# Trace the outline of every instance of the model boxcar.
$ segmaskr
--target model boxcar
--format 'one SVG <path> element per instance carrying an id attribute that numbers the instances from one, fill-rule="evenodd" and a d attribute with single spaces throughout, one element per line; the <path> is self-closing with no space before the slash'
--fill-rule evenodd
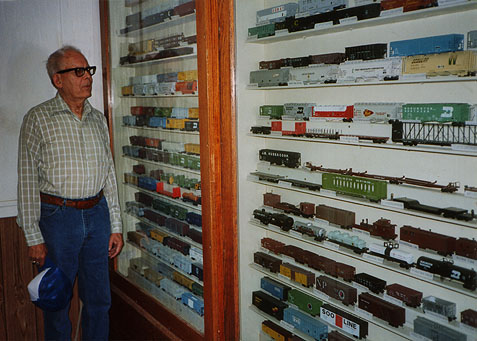
<path id="1" fill-rule="evenodd" d="M 186 292 L 186 290 L 180 285 L 167 278 L 165 278 L 161 280 L 160 285 L 161 289 L 165 291 L 167 293 L 172 296 L 177 300 L 181 298 L 182 294 Z"/>
<path id="2" fill-rule="evenodd" d="M 199 263 L 195 262 L 197 263 L 192 263 L 192 275 L 193 275 L 199 279 L 201 281 L 203 281 L 203 265 Z"/>
<path id="3" fill-rule="evenodd" d="M 260 282 L 261 288 L 279 299 L 285 301 L 288 299 L 288 294 L 291 289 L 292 288 L 288 286 L 276 281 L 269 277 L 262 277 Z"/>
<path id="4" fill-rule="evenodd" d="M 261 246 L 271 251 L 276 254 L 281 254 L 282 250 L 282 249 L 285 245 L 285 244 L 274 239 L 265 237 L 261 239 Z"/>
<path id="5" fill-rule="evenodd" d="M 433 312 L 440 315 L 447 317 L 449 321 L 456 319 L 456 303 L 452 302 L 433 296 L 428 296 L 422 299 L 423 310 L 424 312 L 429 311 Z"/>
<path id="6" fill-rule="evenodd" d="M 291 341 L 293 336 L 291 332 L 284 328 L 276 324 L 269 320 L 266 320 L 262 322 L 262 331 L 263 331 L 270 336 L 273 340 L 280 341 Z"/>
<path id="7" fill-rule="evenodd" d="M 386 288 L 387 295 L 398 299 L 402 301 L 407 305 L 415 308 L 421 305 L 421 301 L 422 299 L 423 293 L 413 289 L 404 286 L 397 283 L 393 283 L 395 284 L 388 285 Z"/>
<path id="8" fill-rule="evenodd" d="M 355 223 L 355 213 L 351 211 L 341 209 L 324 205 L 317 205 L 316 208 L 316 212 L 315 214 L 317 218 L 325 220 L 329 222 L 340 226 L 343 228 L 351 228 Z"/>
<path id="9" fill-rule="evenodd" d="M 395 57 L 390 58 L 367 60 L 353 60 L 344 62 L 339 65 L 339 70 L 337 80 L 339 83 L 350 82 L 385 81 L 398 80 L 401 74 L 402 64 L 401 58 Z"/>
<path id="10" fill-rule="evenodd" d="M 262 311 L 274 317 L 279 320 L 283 320 L 284 311 L 288 306 L 287 304 L 262 291 L 254 291 L 252 294 L 252 304 Z"/>
<path id="11" fill-rule="evenodd" d="M 301 162 L 301 154 L 296 152 L 283 151 L 279 150 L 263 149 L 259 151 L 259 159 L 261 160 L 270 162 L 272 164 L 280 165 L 284 165 L 290 168 L 296 168 L 300 166 Z"/>
<path id="12" fill-rule="evenodd" d="M 397 327 L 402 326 L 405 322 L 405 309 L 389 302 L 381 299 L 368 293 L 364 292 L 359 295 L 358 300 L 358 305 L 360 309 L 363 309 L 371 313 L 375 316 L 388 322 L 392 326 Z"/>
<path id="13" fill-rule="evenodd" d="M 164 276 L 163 276 L 153 269 L 147 268 L 148 269 L 144 269 L 144 275 L 146 279 L 153 283 L 158 287 L 160 287 L 160 283 Z"/>
<path id="14" fill-rule="evenodd" d="M 298 12 L 302 15 L 311 15 L 319 13 L 328 12 L 337 9 L 345 7 L 345 0 L 329 0 L 325 1 L 321 0 L 298 0 Z"/>
<path id="15" fill-rule="evenodd" d="M 316 288 L 331 297 L 340 301 L 346 305 L 354 305 L 357 300 L 357 289 L 347 285 L 329 277 L 322 275 L 316 278 Z"/>
<path id="16" fill-rule="evenodd" d="M 390 42 L 390 49 L 389 53 L 390 57 L 397 56 L 407 56 L 431 54 L 448 52 L 461 51 L 464 49 L 464 34 L 447 34 L 445 35 L 434 36 Z"/>
<path id="17" fill-rule="evenodd" d="M 280 266 L 280 273 L 291 280 L 301 284 L 306 287 L 310 287 L 314 285 L 315 279 L 315 273 L 311 272 L 289 263 L 282 263 Z"/>
<path id="18" fill-rule="evenodd" d="M 413 103 L 407 103 L 402 106 L 402 120 L 417 120 L 423 122 L 437 122 L 448 123 L 446 122 L 464 123 L 473 119 L 472 114 L 472 108 L 470 104 L 466 103 L 421 103 L 417 104 Z"/>
<path id="19" fill-rule="evenodd" d="M 360 339 L 365 338 L 368 334 L 368 322 L 328 304 L 323 304 L 320 311 L 320 318 L 326 322 L 329 323 L 337 328 L 354 336 Z"/>
<path id="20" fill-rule="evenodd" d="M 354 276 L 354 281 L 357 283 L 366 287 L 372 292 L 378 294 L 384 292 L 384 290 L 386 286 L 386 281 L 385 281 L 381 279 L 370 275 L 366 273 L 359 273 Z"/>
<path id="21" fill-rule="evenodd" d="M 474 239 L 463 238 L 459 238 L 456 242 L 456 250 L 455 252 L 457 255 L 473 259 L 477 259 L 477 241 Z"/>
<path id="22" fill-rule="evenodd" d="M 184 292 L 181 297 L 181 300 L 184 305 L 188 306 L 196 312 L 201 316 L 205 315 L 204 314 L 204 302 L 201 298 L 197 297 L 191 293 L 187 292 Z"/>
<path id="23" fill-rule="evenodd" d="M 377 43 L 378 44 L 359 45 L 361 46 L 346 47 L 345 50 L 346 60 L 368 60 L 385 58 L 387 53 L 387 44 L 383 44 Z"/>
<path id="24" fill-rule="evenodd" d="M 284 21 L 286 17 L 290 17 L 295 16 L 299 7 L 298 3 L 288 3 L 286 4 L 272 7 L 257 11 L 256 14 L 256 25 L 258 26 L 266 24 Z"/>
<path id="25" fill-rule="evenodd" d="M 461 312 L 461 323 L 463 323 L 472 327 L 477 328 L 477 311 L 471 309 L 467 309 L 467 310 Z"/>
<path id="26" fill-rule="evenodd" d="M 250 84 L 256 84 L 260 87 L 286 86 L 287 86 L 290 78 L 290 69 L 278 69 L 276 70 L 259 70 L 250 72 Z"/>
<path id="27" fill-rule="evenodd" d="M 282 254 L 292 258 L 297 262 L 301 264 L 305 264 L 307 261 L 306 255 L 307 255 L 303 249 L 294 245 L 285 245 L 281 250 Z"/>
<path id="28" fill-rule="evenodd" d="M 297 329 L 303 332 L 312 337 L 316 340 L 326 340 L 328 335 L 328 326 L 314 318 L 293 308 L 284 308 L 283 320 L 288 323 L 292 325 Z"/>
<path id="29" fill-rule="evenodd" d="M 440 234 L 433 232 L 424 230 L 407 225 L 405 225 L 400 228 L 400 240 L 403 241 L 418 245 L 420 248 L 427 249 L 431 249 L 436 251 L 443 256 L 452 254 L 455 250 L 456 238 L 446 235 Z"/>
<path id="30" fill-rule="evenodd" d="M 272 272 L 277 274 L 280 270 L 280 266 L 282 262 L 281 260 L 275 257 L 274 257 L 262 252 L 255 252 L 254 255 L 254 263 L 258 264 L 268 269 Z"/>
<path id="31" fill-rule="evenodd" d="M 413 329 L 414 333 L 418 334 L 436 341 L 467 341 L 467 336 L 460 332 L 445 326 L 423 317 L 419 316 L 414 320 L 414 327 Z"/>
<path id="32" fill-rule="evenodd" d="M 323 302 L 307 294 L 295 289 L 291 289 L 288 293 L 288 302 L 295 305 L 301 310 L 313 316 L 320 315 L 320 307 L 322 306 Z"/>
<path id="33" fill-rule="evenodd" d="M 266 37 L 275 35 L 275 30 L 276 24 L 272 23 L 271 24 L 267 24 L 255 27 L 252 27 L 248 29 L 248 37 L 250 38 L 256 36 L 258 39 Z"/>

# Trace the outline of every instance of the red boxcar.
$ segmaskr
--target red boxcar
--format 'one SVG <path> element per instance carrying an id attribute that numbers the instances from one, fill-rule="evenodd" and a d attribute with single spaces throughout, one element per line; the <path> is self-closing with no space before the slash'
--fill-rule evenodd
<path id="1" fill-rule="evenodd" d="M 421 305 L 421 301 L 423 296 L 423 293 L 396 283 L 387 286 L 386 289 L 388 295 L 402 301 L 407 305 L 415 308 Z"/>

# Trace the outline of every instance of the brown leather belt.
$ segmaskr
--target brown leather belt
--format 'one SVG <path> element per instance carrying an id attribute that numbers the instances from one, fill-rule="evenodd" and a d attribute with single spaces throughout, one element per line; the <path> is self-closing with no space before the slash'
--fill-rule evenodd
<path id="1" fill-rule="evenodd" d="M 93 207 L 100 201 L 103 196 L 103 190 L 101 190 L 96 196 L 91 198 L 85 199 L 66 199 L 59 197 L 43 193 L 40 193 L 41 202 L 54 205 L 72 207 L 78 209 L 88 209 Z"/>

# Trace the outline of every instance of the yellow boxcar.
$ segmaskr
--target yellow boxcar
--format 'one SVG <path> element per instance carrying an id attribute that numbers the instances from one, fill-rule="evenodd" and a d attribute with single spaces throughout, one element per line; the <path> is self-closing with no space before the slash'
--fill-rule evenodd
<path id="1" fill-rule="evenodd" d="M 133 95 L 133 86 L 131 85 L 127 85 L 129 86 L 124 86 L 121 88 L 121 92 L 122 96 L 128 96 Z"/>
<path id="2" fill-rule="evenodd" d="M 167 118 L 166 121 L 166 129 L 176 129 L 183 130 L 185 127 L 185 119 L 171 118 Z"/>
<path id="3" fill-rule="evenodd" d="M 191 154 L 200 155 L 200 144 L 189 143 L 185 143 L 184 146 L 186 153 Z"/>
<path id="4" fill-rule="evenodd" d="M 188 117 L 192 119 L 198 119 L 199 117 L 199 108 L 189 108 L 188 113 Z"/>
<path id="5" fill-rule="evenodd" d="M 151 238 L 152 238 L 158 241 L 158 242 L 163 243 L 165 237 L 168 237 L 168 234 L 158 229 L 154 228 L 150 230 L 150 234 Z"/>
<path id="6" fill-rule="evenodd" d="M 290 268 L 283 264 L 280 264 L 280 274 L 281 274 L 291 279 L 292 278 L 291 275 L 292 270 Z"/>
<path id="7" fill-rule="evenodd" d="M 145 278 L 152 282 L 157 286 L 160 287 L 160 282 L 164 277 L 156 271 L 149 268 L 148 268 L 144 270 L 144 274 Z"/>
<path id="8" fill-rule="evenodd" d="M 184 275 L 176 271 L 174 271 L 173 274 L 173 280 L 176 282 L 189 289 L 192 290 L 192 286 L 194 282 L 194 281 L 188 278 Z"/>
<path id="9" fill-rule="evenodd" d="M 189 71 L 184 71 L 178 72 L 178 80 L 181 81 L 191 81 L 198 80 L 198 71 L 196 70 L 187 70 Z"/>
<path id="10" fill-rule="evenodd" d="M 452 75 L 463 76 L 474 75 L 477 70 L 477 54 L 473 51 L 458 51 L 456 52 L 452 52 L 439 54 L 435 54 L 411 56 L 403 58 L 403 74 L 417 74 L 424 73 L 429 76 L 440 76 Z"/>
<path id="11" fill-rule="evenodd" d="M 276 330 L 270 327 L 274 323 L 270 321 L 265 321 L 263 322 L 262 323 L 262 330 L 267 334 L 273 338 L 273 340 L 278 341 L 287 341 L 289 340 L 289 336 L 293 334 L 292 333 L 276 325 L 275 326 L 276 329 L 282 330 L 283 335 Z"/>

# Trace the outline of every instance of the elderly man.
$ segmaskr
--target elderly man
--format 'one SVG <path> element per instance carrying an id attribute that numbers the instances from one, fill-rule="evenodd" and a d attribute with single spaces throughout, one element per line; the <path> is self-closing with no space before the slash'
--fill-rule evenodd
<path id="1" fill-rule="evenodd" d="M 82 315 L 82 334 L 84 339 L 107 340 L 109 327 L 110 290 L 108 271 L 108 259 L 118 255 L 123 246 L 117 188 L 106 119 L 99 111 L 93 108 L 87 99 L 91 96 L 92 84 L 96 66 L 91 66 L 79 50 L 71 46 L 65 46 L 49 56 L 46 67 L 53 86 L 57 89 L 56 97 L 32 108 L 24 118 L 20 134 L 18 172 L 18 224 L 23 228 L 29 250 L 29 256 L 33 263 L 43 265 L 46 255 L 68 276 L 72 283 L 78 275 L 79 295 L 84 305 Z M 45 339 L 69 339 L 71 334 L 71 323 L 68 317 L 69 307 L 57 312 L 44 312 L 45 326 Z"/>

